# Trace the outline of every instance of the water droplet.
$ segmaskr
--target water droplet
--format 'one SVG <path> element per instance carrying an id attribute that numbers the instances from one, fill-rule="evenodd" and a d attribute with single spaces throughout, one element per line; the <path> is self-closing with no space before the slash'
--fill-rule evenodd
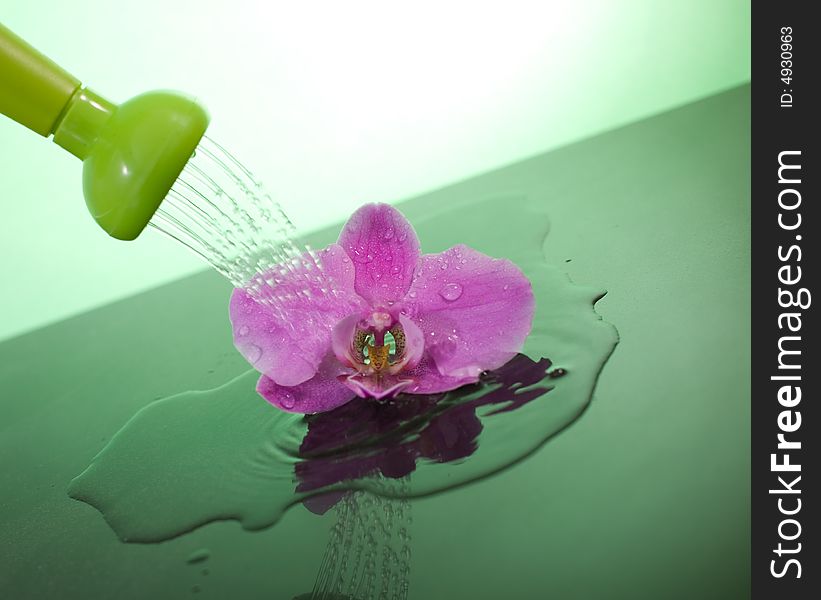
<path id="1" fill-rule="evenodd" d="M 296 400 L 293 394 L 288 391 L 284 391 L 280 397 L 280 402 L 283 407 L 287 409 L 291 409 L 295 406 Z"/>
<path id="2" fill-rule="evenodd" d="M 388 240 L 390 240 L 393 236 L 394 232 L 392 227 L 388 227 L 383 233 L 383 239 Z"/>
<path id="3" fill-rule="evenodd" d="M 263 352 L 259 346 L 251 344 L 246 348 L 246 358 L 252 365 L 259 361 L 262 356 Z"/>
<path id="4" fill-rule="evenodd" d="M 248 326 L 244 325 L 239 328 L 237 332 L 238 336 L 244 336 L 248 334 L 250 330 Z"/>
<path id="5" fill-rule="evenodd" d="M 412 298 L 416 298 L 417 296 L 417 292 L 412 290 L 408 294 L 408 296 Z"/>
<path id="6" fill-rule="evenodd" d="M 210 556 L 210 551 L 206 548 L 201 548 L 194 551 L 187 557 L 186 562 L 190 564 L 194 564 L 201 563 L 207 560 Z"/>
<path id="7" fill-rule="evenodd" d="M 463 289 L 461 285 L 457 283 L 448 283 L 442 287 L 439 291 L 441 297 L 448 301 L 455 301 L 462 295 Z"/>
<path id="8" fill-rule="evenodd" d="M 399 265 L 395 265 L 391 268 L 391 272 L 394 274 L 399 274 L 402 270 L 401 266 Z"/>
<path id="9" fill-rule="evenodd" d="M 361 263 L 370 263 L 373 259 L 373 254 L 365 254 L 364 251 L 354 250 L 354 261 Z"/>

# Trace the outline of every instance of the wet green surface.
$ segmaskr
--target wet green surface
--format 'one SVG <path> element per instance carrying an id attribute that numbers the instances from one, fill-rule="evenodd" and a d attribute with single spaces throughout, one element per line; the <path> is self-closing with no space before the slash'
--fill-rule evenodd
<path id="1" fill-rule="evenodd" d="M 476 230 L 506 231 L 505 219 L 484 218 L 476 203 L 519 195 L 541 201 L 552 222 L 544 247 L 548 262 L 563 267 L 578 284 L 609 290 L 596 309 L 619 329 L 621 342 L 603 371 L 592 405 L 583 418 L 526 461 L 488 480 L 414 503 L 410 598 L 735 598 L 748 596 L 749 514 L 749 223 L 748 156 L 749 88 L 742 88 L 406 202 L 402 208 L 411 221 L 434 219 L 460 205 Z M 231 344 L 227 315 L 228 285 L 213 273 L 204 273 L 0 345 L 0 597 L 21 598 L 288 598 L 311 589 L 332 522 L 296 506 L 273 528 L 250 534 L 234 522 L 214 523 L 162 544 L 122 544 L 95 509 L 66 496 L 66 486 L 135 412 L 153 400 L 183 391 L 216 387 L 248 369 Z M 436 252 L 444 246 L 419 228 L 423 249 Z M 336 236 L 329 230 L 311 240 L 316 247 Z M 521 242 L 515 229 L 509 230 L 511 248 Z"/>
<path id="2" fill-rule="evenodd" d="M 259 374 L 252 370 L 218 389 L 183 393 L 148 405 L 128 422 L 69 488 L 69 495 L 97 507 L 123 541 L 164 541 L 206 523 L 231 518 L 254 530 L 273 525 L 288 507 L 319 493 L 363 489 L 389 497 L 418 497 L 430 495 L 489 476 L 526 457 L 581 416 L 589 404 L 598 375 L 617 342 L 617 331 L 594 312 L 593 305 L 603 291 L 574 285 L 561 269 L 547 264 L 542 250 L 550 224 L 541 198 L 519 195 L 472 203 L 469 215 L 457 204 L 437 216 L 415 219 L 415 228 L 434 247 L 443 247 L 458 239 L 493 256 L 503 256 L 515 262 L 531 280 L 537 309 L 523 355 L 475 386 L 465 386 L 447 395 L 401 394 L 391 402 L 363 401 L 306 420 L 302 415 L 275 410 L 254 391 Z M 492 222 L 504 222 L 518 233 L 513 247 L 508 232 L 486 227 Z M 391 475 L 387 479 L 373 476 L 374 469 Z M 391 481 L 408 474 L 406 486 Z M 548 358 L 541 369 L 533 362 Z M 519 210 L 508 211 L 512 202 Z"/>

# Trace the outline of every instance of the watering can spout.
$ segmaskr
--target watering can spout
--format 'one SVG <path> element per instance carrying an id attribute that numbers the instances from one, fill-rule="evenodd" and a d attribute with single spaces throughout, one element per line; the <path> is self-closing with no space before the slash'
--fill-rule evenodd
<path id="1" fill-rule="evenodd" d="M 129 240 L 136 238 L 145 227 L 174 184 L 202 138 L 209 123 L 208 112 L 194 99 L 181 93 L 169 91 L 148 92 L 118 105 L 82 85 L 80 81 L 0 24 L 0 112 L 45 137 L 52 135 L 56 143 L 83 161 L 83 191 L 89 211 L 100 226 L 114 238 Z"/>

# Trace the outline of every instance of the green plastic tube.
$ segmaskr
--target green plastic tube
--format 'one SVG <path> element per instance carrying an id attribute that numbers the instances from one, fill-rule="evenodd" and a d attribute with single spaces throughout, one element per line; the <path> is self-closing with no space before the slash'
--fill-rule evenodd
<path id="1" fill-rule="evenodd" d="M 0 106 L 0 112 L 43 136 L 50 135 L 64 107 L 80 85 L 80 81 L 34 49 L 0 23 Z"/>
<path id="2" fill-rule="evenodd" d="M 83 161 L 83 191 L 89 211 L 100 226 L 114 238 L 129 240 L 136 238 L 145 227 L 168 193 L 202 138 L 209 123 L 209 115 L 196 100 L 178 92 L 166 91 L 147 92 L 119 105 L 114 104 L 92 90 L 83 87 L 80 81 L 0 24 L 0 112 L 42 136 L 53 136 L 53 141 Z"/>

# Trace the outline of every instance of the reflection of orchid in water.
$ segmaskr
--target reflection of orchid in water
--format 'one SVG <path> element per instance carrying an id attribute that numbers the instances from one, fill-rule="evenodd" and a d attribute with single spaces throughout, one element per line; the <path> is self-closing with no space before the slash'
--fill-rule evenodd
<path id="1" fill-rule="evenodd" d="M 544 358 L 535 362 L 520 353 L 500 368 L 482 375 L 479 383 L 447 393 L 411 396 L 403 394 L 387 402 L 378 403 L 359 398 L 331 411 L 306 417 L 307 429 L 298 451 L 300 461 L 294 464 L 298 494 L 305 494 L 302 504 L 314 513 L 323 514 L 333 507 L 337 514 L 312 592 L 299 596 L 295 600 L 363 599 L 375 597 L 407 600 L 411 552 L 409 530 L 411 505 L 407 501 L 411 473 L 415 471 L 419 460 L 443 463 L 465 459 L 476 451 L 484 420 L 519 408 L 539 398 L 552 389 L 549 381 L 564 374 L 566 370 L 558 368 L 548 372 L 552 362 Z M 379 477 L 393 489 L 393 499 L 374 496 L 356 489 L 356 480 Z M 477 409 L 487 408 L 477 415 Z"/>
<path id="2" fill-rule="evenodd" d="M 309 492 L 344 482 L 377 475 L 393 479 L 401 478 L 413 472 L 419 459 L 442 463 L 469 457 L 475 450 L 482 423 L 475 413 L 479 407 L 500 405 L 483 416 L 488 416 L 517 409 L 547 393 L 553 387 L 537 384 L 565 374 L 564 368 L 546 372 L 552 363 L 545 357 L 536 362 L 520 354 L 499 369 L 485 374 L 480 384 L 463 388 L 449 394 L 418 395 L 412 398 L 401 395 L 391 402 L 377 403 L 357 399 L 332 411 L 307 417 L 308 429 L 299 450 L 302 461 L 294 465 L 298 481 L 297 492 Z M 345 495 L 345 491 L 331 491 L 304 500 L 303 504 L 313 512 L 324 513 Z"/>
<path id="3" fill-rule="evenodd" d="M 331 288 L 311 288 L 300 274 L 285 270 L 270 275 L 273 303 L 258 302 L 245 289 L 235 289 L 230 308 L 236 348 L 262 373 L 256 389 L 271 403 L 290 412 L 313 413 L 331 410 L 350 401 L 354 394 L 361 397 L 390 398 L 401 392 L 424 395 L 436 394 L 477 382 L 482 372 L 501 367 L 520 350 L 531 328 L 535 300 L 529 281 L 511 261 L 491 258 L 461 244 L 438 254 L 420 255 L 419 241 L 410 223 L 395 209 L 385 204 L 370 204 L 356 211 L 342 230 L 338 241 L 318 253 L 318 262 Z M 421 411 L 432 400 L 419 399 Z"/>

